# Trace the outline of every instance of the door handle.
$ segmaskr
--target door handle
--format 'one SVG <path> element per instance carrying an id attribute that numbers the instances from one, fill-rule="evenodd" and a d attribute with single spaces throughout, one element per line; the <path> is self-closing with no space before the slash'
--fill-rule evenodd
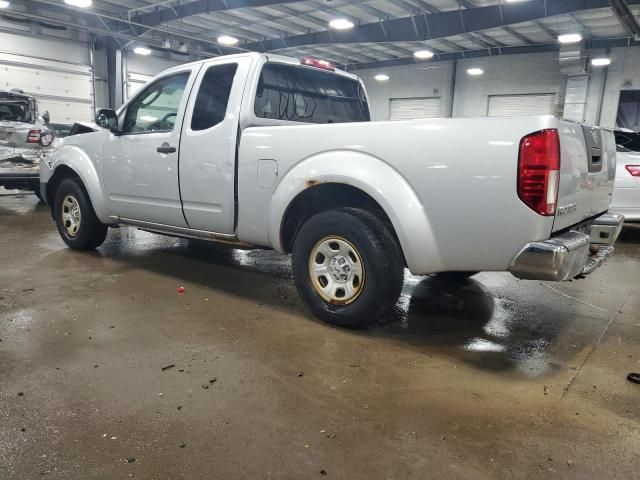
<path id="1" fill-rule="evenodd" d="M 171 146 L 166 142 L 165 141 L 162 145 L 157 148 L 157 152 L 165 154 L 174 153 L 176 152 L 176 147 Z"/>

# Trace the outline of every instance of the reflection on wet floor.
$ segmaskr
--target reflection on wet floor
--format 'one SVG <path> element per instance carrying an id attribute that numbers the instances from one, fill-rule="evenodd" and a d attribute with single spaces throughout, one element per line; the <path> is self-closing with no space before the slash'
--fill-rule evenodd
<path id="1" fill-rule="evenodd" d="M 550 353 L 550 345 L 567 325 L 554 308 L 553 303 L 541 303 L 535 298 L 528 303 L 519 298 L 512 300 L 508 298 L 508 285 L 516 281 L 507 273 L 486 273 L 459 283 L 451 282 L 434 277 L 416 277 L 407 271 L 402 295 L 392 312 L 367 331 L 357 334 L 390 338 L 415 346 L 424 347 L 452 355 L 479 368 L 492 371 L 510 370 L 531 377 L 549 375 L 565 362 Z M 225 271 L 212 271 L 221 267 L 230 268 L 247 283 L 242 289 L 244 295 L 253 301 L 280 304 L 284 302 L 270 298 L 275 287 L 280 298 L 283 290 L 287 292 L 290 308 L 303 312 L 304 308 L 296 295 L 290 268 L 290 257 L 266 250 L 237 250 L 224 245 L 165 237 L 128 228 L 121 228 L 111 233 L 108 243 L 100 249 L 101 255 L 117 258 L 127 263 L 173 275 L 188 281 L 200 283 L 211 288 L 237 290 L 237 277 L 227 283 Z M 529 288 L 544 290 L 539 282 L 530 282 Z M 265 285 L 258 278 L 268 278 Z M 184 259 L 194 261 L 185 264 Z"/>

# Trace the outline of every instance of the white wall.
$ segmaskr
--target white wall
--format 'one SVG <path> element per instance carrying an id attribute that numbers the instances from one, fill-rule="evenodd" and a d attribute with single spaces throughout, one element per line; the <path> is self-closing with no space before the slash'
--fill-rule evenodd
<path id="1" fill-rule="evenodd" d="M 533 54 L 494 56 L 458 60 L 455 88 L 453 116 L 462 117 L 473 117 L 486 116 L 489 96 L 500 94 L 555 93 L 558 113 L 562 113 L 567 80 L 567 76 L 560 73 L 557 51 Z M 374 120 L 388 120 L 389 99 L 397 97 L 433 97 L 435 89 L 443 99 L 443 105 L 448 105 L 451 92 L 451 76 L 452 62 L 423 62 L 414 65 L 355 71 L 363 78 L 371 99 L 371 109 Z M 614 126 L 618 106 L 619 92 L 625 89 L 640 89 L 640 47 L 612 49 L 611 55 L 613 62 L 608 69 L 605 93 L 602 107 L 601 124 L 605 126 Z M 585 122 L 595 124 L 597 120 L 604 69 L 593 68 L 589 73 Z M 471 67 L 481 67 L 486 73 L 479 77 L 471 77 L 465 71 Z M 386 82 L 377 82 L 372 78 L 379 73 L 387 73 L 391 79 Z M 604 51 L 593 51 L 592 55 L 602 55 Z M 449 116 L 450 112 L 443 108 L 443 116 Z"/>
<path id="2" fill-rule="evenodd" d="M 566 77 L 559 73 L 558 53 L 553 52 L 525 55 L 511 55 L 484 57 L 475 59 L 465 59 L 458 61 L 458 70 L 454 100 L 454 117 L 481 117 L 487 115 L 489 95 L 525 94 L 547 94 L 552 93 L 557 95 L 556 105 L 562 106 Z M 485 74 L 474 78 L 466 73 L 468 68 L 482 68 Z"/>
<path id="3" fill-rule="evenodd" d="M 372 118 L 376 121 L 387 120 L 389 116 L 389 98 L 441 97 L 443 116 L 450 116 L 450 98 L 452 75 L 452 62 L 434 62 L 415 65 L 399 66 L 391 69 L 379 70 L 362 70 L 354 72 L 363 78 L 367 92 L 370 98 Z M 386 82 L 378 82 L 372 77 L 379 73 L 389 73 L 391 79 Z"/>
<path id="4" fill-rule="evenodd" d="M 617 48 L 612 50 L 611 55 L 613 63 L 608 69 L 607 79 L 605 89 L 602 113 L 602 125 L 613 126 L 616 120 L 619 98 L 621 90 L 640 90 L 640 47 L 632 47 L 630 48 Z"/>

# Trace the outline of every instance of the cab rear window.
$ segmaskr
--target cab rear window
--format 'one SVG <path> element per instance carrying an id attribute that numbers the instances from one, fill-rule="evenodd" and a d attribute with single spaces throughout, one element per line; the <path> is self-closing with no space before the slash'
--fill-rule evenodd
<path id="1" fill-rule="evenodd" d="M 309 67 L 272 63 L 267 63 L 263 68 L 260 76 L 254 108 L 255 115 L 259 118 L 311 123 L 340 123 L 370 121 L 370 116 L 365 93 L 358 81 L 332 73 Z"/>

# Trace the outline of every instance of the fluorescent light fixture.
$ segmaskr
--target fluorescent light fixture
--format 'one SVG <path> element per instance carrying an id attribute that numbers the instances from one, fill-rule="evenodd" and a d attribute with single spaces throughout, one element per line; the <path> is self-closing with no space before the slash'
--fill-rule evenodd
<path id="1" fill-rule="evenodd" d="M 378 74 L 374 76 L 374 79 L 377 81 L 382 81 L 380 82 L 387 81 L 388 81 L 390 77 L 386 74 Z"/>
<path id="2" fill-rule="evenodd" d="M 593 58 L 590 63 L 594 66 L 599 66 L 597 67 L 603 66 L 607 66 L 611 64 L 611 59 L 609 58 Z"/>
<path id="3" fill-rule="evenodd" d="M 337 30 L 346 30 L 354 27 L 354 23 L 349 20 L 344 18 L 339 18 L 341 19 L 335 19 L 330 21 L 329 24 L 330 27 Z"/>
<path id="4" fill-rule="evenodd" d="M 9 8 L 10 4 L 11 3 L 7 0 L 0 0 L 0 9 L 4 9 Z"/>
<path id="5" fill-rule="evenodd" d="M 433 57 L 434 53 L 428 50 L 420 50 L 414 52 L 414 56 L 418 59 L 429 59 Z"/>
<path id="6" fill-rule="evenodd" d="M 484 70 L 480 68 L 469 68 L 467 71 L 468 74 L 472 76 L 479 76 L 484 74 Z"/>
<path id="7" fill-rule="evenodd" d="M 238 43 L 240 41 L 236 38 L 231 36 L 226 35 L 222 35 L 217 38 L 218 43 L 222 44 L 223 45 L 234 45 Z"/>
<path id="8" fill-rule="evenodd" d="M 85 8 L 90 7 L 92 4 L 92 0 L 65 0 L 65 4 L 76 7 Z"/>
<path id="9" fill-rule="evenodd" d="M 573 34 L 567 34 L 561 35 L 558 37 L 558 41 L 563 44 L 567 44 L 576 43 L 580 42 L 582 39 L 582 35 L 575 33 Z"/>
<path id="10" fill-rule="evenodd" d="M 145 56 L 150 54 L 151 52 L 151 50 L 150 49 L 143 46 L 138 46 L 134 48 L 133 52 L 136 54 Z"/>

